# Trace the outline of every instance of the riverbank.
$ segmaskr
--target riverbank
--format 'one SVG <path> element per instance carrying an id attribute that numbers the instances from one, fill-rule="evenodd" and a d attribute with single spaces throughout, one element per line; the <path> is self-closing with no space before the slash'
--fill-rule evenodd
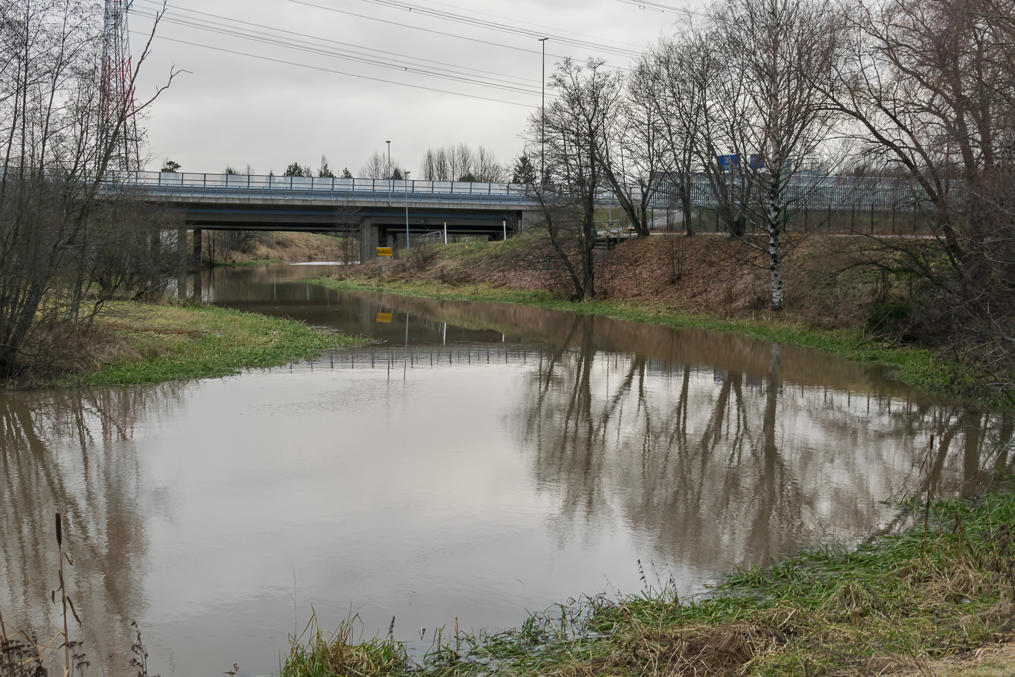
<path id="1" fill-rule="evenodd" d="M 470 301 L 520 304 L 555 310 L 594 315 L 673 328 L 693 328 L 738 334 L 763 340 L 808 347 L 854 361 L 882 364 L 891 368 L 894 377 L 913 386 L 936 392 L 989 409 L 1011 409 L 1015 404 L 1008 397 L 983 387 L 981 379 L 958 363 L 944 358 L 932 350 L 877 341 L 868 336 L 860 329 L 820 329 L 767 317 L 757 318 L 727 319 L 711 315 L 674 312 L 660 303 L 632 300 L 589 301 L 576 303 L 559 298 L 546 291 L 497 288 L 482 284 L 458 286 L 437 282 L 425 282 L 319 278 L 311 282 L 333 290 L 378 292 L 451 301 Z"/>
<path id="2" fill-rule="evenodd" d="M 906 506 L 911 526 L 902 533 L 883 536 L 850 550 L 830 545 L 766 567 L 735 572 L 707 595 L 695 600 L 678 600 L 668 586 L 614 601 L 599 596 L 530 616 L 519 628 L 470 636 L 445 627 L 421 661 L 411 661 L 403 644 L 386 638 L 351 644 L 352 624 L 345 625 L 332 637 L 312 628 L 292 648 L 280 675 L 286 677 L 353 674 L 450 676 L 455 675 L 831 675 L 847 674 L 1009 676 L 1015 651 L 1015 488 L 1010 478 L 995 487 L 995 492 L 972 500 L 913 500 Z"/>
<path id="3" fill-rule="evenodd" d="M 757 265 L 745 247 L 722 236 L 669 234 L 631 241 L 597 255 L 597 301 L 569 302 L 566 277 L 543 234 L 527 233 L 503 242 L 468 242 L 414 249 L 392 262 L 344 268 L 333 277 L 314 281 L 333 289 L 381 291 L 440 299 L 518 303 L 678 328 L 691 327 L 742 334 L 759 339 L 810 347 L 848 359 L 888 365 L 900 381 L 987 409 L 1015 409 L 1015 400 L 1003 384 L 1009 380 L 980 372 L 928 342 L 905 340 L 878 328 L 893 283 L 869 264 L 885 252 L 870 249 L 862 237 L 818 236 L 789 241 L 785 278 L 788 309 L 777 314 L 767 309 L 766 285 L 767 271 Z"/>
<path id="4" fill-rule="evenodd" d="M 104 305 L 89 331 L 75 338 L 75 345 L 64 347 L 65 358 L 52 365 L 55 375 L 22 385 L 122 385 L 226 376 L 247 368 L 266 367 L 315 357 L 325 350 L 342 348 L 363 343 L 361 339 L 340 334 L 321 331 L 295 321 L 211 306 L 167 304 L 147 304 L 114 300 Z"/>
<path id="5" fill-rule="evenodd" d="M 338 261 L 349 262 L 359 260 L 358 244 L 347 236 L 297 232 L 253 231 L 222 231 L 208 230 L 202 235 L 205 239 L 203 253 L 207 264 L 228 267 L 280 263 L 323 261 Z"/>

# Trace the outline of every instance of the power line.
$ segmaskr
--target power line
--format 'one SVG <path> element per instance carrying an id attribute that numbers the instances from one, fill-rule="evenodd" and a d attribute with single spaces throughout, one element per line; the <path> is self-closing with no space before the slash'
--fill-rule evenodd
<path id="1" fill-rule="evenodd" d="M 414 56 L 392 51 L 337 40 L 248 21 L 176 5 L 172 5 L 173 10 L 185 12 L 222 21 L 239 24 L 269 31 L 353 49 L 368 53 L 373 52 L 394 57 L 394 61 L 403 63 L 432 64 L 438 66 L 447 67 L 449 71 L 472 72 L 492 76 L 496 80 L 510 84 L 511 80 L 520 85 L 531 85 L 531 80 L 507 74 L 421 57 Z M 163 3 L 159 0 L 140 0 L 161 9 Z M 169 20 L 173 17 L 169 13 L 164 20 Z"/>
<path id="2" fill-rule="evenodd" d="M 302 63 L 235 50 L 218 47 L 196 42 L 156 35 L 154 39 L 172 42 L 255 59 L 312 70 L 347 76 L 355 78 L 456 96 L 532 109 L 532 105 L 518 102 L 477 95 L 391 80 Z M 147 33 L 131 31 L 135 34 L 144 37 L 148 37 Z"/>
<path id="3" fill-rule="evenodd" d="M 531 28 L 542 36 L 546 36 L 554 31 L 543 26 L 530 22 L 520 21 L 517 16 L 513 16 L 509 17 L 488 12 L 476 12 L 477 14 L 497 19 L 501 21 Z M 442 6 L 455 12 L 460 14 L 466 12 L 470 9 L 450 2 L 442 2 L 439 0 L 427 0 L 427 4 L 431 6 Z M 560 33 L 558 34 L 577 39 L 585 39 L 581 36 L 574 32 L 570 33 Z M 617 42 L 617 46 L 627 46 L 633 49 L 639 49 L 641 48 L 630 43 L 623 45 Z M 589 39 L 597 45 L 602 41 L 597 39 Z"/>
<path id="4" fill-rule="evenodd" d="M 395 64 L 364 56 L 352 54 L 345 54 L 324 48 L 306 44 L 302 45 L 286 40 L 276 38 L 266 35 L 169 16 L 163 16 L 162 21 L 173 24 L 217 34 L 224 35 L 307 53 L 334 58 L 339 58 L 374 66 L 459 82 L 502 90 L 515 93 L 536 95 L 540 92 L 536 89 L 507 83 L 481 79 L 466 75 L 450 72 L 442 72 L 409 64 Z M 154 19 L 154 15 L 139 11 L 140 16 Z"/>
<path id="5" fill-rule="evenodd" d="M 635 6 L 641 9 L 649 9 L 665 13 L 672 13 L 682 15 L 689 15 L 707 19 L 707 15 L 700 12 L 684 8 L 680 8 L 650 0 L 616 0 L 624 4 Z"/>
<path id="6" fill-rule="evenodd" d="M 390 20 L 319 4 L 305 0 L 287 0 L 292 3 L 367 20 L 443 36 L 516 51 L 540 56 L 540 50 L 532 49 L 456 34 Z M 547 54 L 553 58 L 560 59 L 570 58 L 566 54 Z"/>
<path id="7" fill-rule="evenodd" d="M 509 33 L 530 38 L 549 37 L 556 42 L 580 48 L 601 51 L 621 56 L 634 57 L 640 53 L 636 50 L 611 46 L 598 41 L 593 41 L 571 38 L 563 35 L 519 27 L 508 24 L 425 7 L 400 0 L 361 0 L 369 3 L 399 9 L 429 16 L 449 21 L 501 32 Z"/>

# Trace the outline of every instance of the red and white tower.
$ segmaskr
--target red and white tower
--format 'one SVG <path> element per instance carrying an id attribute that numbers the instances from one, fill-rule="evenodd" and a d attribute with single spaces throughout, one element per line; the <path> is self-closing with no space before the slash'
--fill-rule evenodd
<path id="1" fill-rule="evenodd" d="M 127 14 L 134 0 L 105 0 L 103 47 L 100 90 L 101 130 L 102 148 L 111 139 L 115 139 L 116 143 L 109 164 L 110 169 L 131 171 L 140 169 L 138 128 L 137 128 L 133 81 L 133 72 L 129 39 Z"/>

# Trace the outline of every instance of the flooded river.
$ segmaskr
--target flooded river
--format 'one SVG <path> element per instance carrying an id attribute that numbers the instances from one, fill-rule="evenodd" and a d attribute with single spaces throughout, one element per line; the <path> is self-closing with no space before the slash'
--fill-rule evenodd
<path id="1" fill-rule="evenodd" d="M 354 614 L 365 637 L 386 633 L 394 617 L 394 636 L 426 648 L 436 627 L 500 628 L 520 623 L 526 614 L 585 593 L 624 594 L 672 581 L 682 596 L 695 594 L 732 567 L 761 563 L 825 541 L 853 543 L 897 521 L 892 502 L 931 486 L 937 494 L 973 494 L 996 463 L 1010 463 L 1001 448 L 1012 435 L 1012 420 L 938 401 L 887 379 L 879 369 L 840 361 L 808 350 L 699 331 L 681 331 L 506 305 L 472 304 L 328 291 L 297 281 L 320 270 L 285 266 L 216 272 L 205 285 L 210 301 L 246 310 L 283 315 L 374 339 L 372 345 L 315 360 L 222 379 L 127 388 L 98 388 L 0 395 L 0 545 L 0 610 L 7 627 L 29 628 L 48 638 L 59 617 L 49 593 L 57 584 L 53 512 L 68 515 L 67 550 L 76 558 L 67 583 L 85 627 L 71 634 L 86 640 L 93 674 L 117 674 L 129 657 L 132 619 L 142 627 L 152 672 L 164 676 L 221 674 L 237 663 L 244 675 L 276 672 L 289 635 L 302 631 L 314 612 L 325 630 Z"/>

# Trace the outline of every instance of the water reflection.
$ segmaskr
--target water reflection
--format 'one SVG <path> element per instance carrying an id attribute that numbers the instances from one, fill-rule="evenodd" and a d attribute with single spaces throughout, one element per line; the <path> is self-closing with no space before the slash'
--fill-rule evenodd
<path id="1" fill-rule="evenodd" d="M 236 378 L 154 387 L 0 395 L 0 539 L 3 549 L 0 607 L 14 625 L 46 629 L 57 613 L 48 596 L 56 577 L 51 515 L 58 509 L 70 518 L 71 551 L 77 558 L 71 592 L 102 656 L 120 656 L 130 645 L 129 619 L 141 619 L 157 671 L 168 675 L 218 673 L 238 661 L 248 671 L 273 672 L 286 638 L 315 608 L 326 628 L 354 610 L 366 621 L 365 634 L 383 633 L 394 615 L 399 639 L 418 638 L 418 629 L 461 619 L 463 627 L 502 627 L 573 593 L 639 589 L 636 559 L 651 560 L 663 577 L 672 574 L 684 594 L 734 566 L 758 563 L 827 540 L 851 541 L 892 524 L 897 512 L 885 502 L 930 488 L 938 495 L 974 493 L 993 470 L 1011 468 L 1012 418 L 948 405 L 885 378 L 880 371 L 798 348 L 697 331 L 682 331 L 508 305 L 463 304 L 376 294 L 335 293 L 259 271 L 241 271 L 216 279 L 207 292 L 224 304 L 279 314 L 373 338 L 370 346 Z"/>
<path id="2" fill-rule="evenodd" d="M 70 630 L 78 640 L 84 631 L 93 664 L 102 663 L 115 674 L 127 668 L 130 659 L 125 656 L 133 641 L 129 621 L 139 617 L 144 607 L 143 562 L 147 545 L 139 504 L 143 498 L 140 491 L 142 470 L 135 439 L 137 421 L 173 407 L 181 395 L 181 386 L 167 385 L 126 389 L 89 389 L 0 395 L 0 470 L 4 479 L 0 487 L 0 536 L 3 570 L 0 606 L 8 626 L 36 632 L 41 638 L 50 637 L 61 622 L 49 592 L 56 587 L 58 558 L 52 519 L 57 510 L 65 515 L 67 549 L 76 562 L 69 572 L 70 590 L 79 615 L 88 621 L 83 631 Z"/>
<path id="3" fill-rule="evenodd" d="M 517 431 L 531 457 L 539 487 L 559 502 L 555 527 L 562 541 L 616 513 L 654 549 L 661 562 L 680 562 L 691 570 L 720 572 L 736 565 L 762 563 L 814 543 L 857 539 L 891 519 L 895 509 L 884 503 L 930 488 L 936 495 L 975 494 L 991 468 L 1005 468 L 1012 435 L 1011 418 L 934 404 L 917 396 L 898 398 L 790 381 L 787 374 L 805 378 L 814 370 L 792 361 L 808 355 L 773 344 L 757 344 L 746 361 L 747 352 L 716 353 L 709 370 L 678 360 L 654 363 L 646 355 L 596 351 L 597 319 L 576 316 L 535 372 L 529 373 L 529 395 L 518 407 Z M 692 356 L 708 348 L 693 345 L 708 335 L 684 333 L 677 355 Z M 835 375 L 849 384 L 858 381 L 847 366 Z M 757 373 L 758 356 L 768 354 L 764 374 Z"/>

